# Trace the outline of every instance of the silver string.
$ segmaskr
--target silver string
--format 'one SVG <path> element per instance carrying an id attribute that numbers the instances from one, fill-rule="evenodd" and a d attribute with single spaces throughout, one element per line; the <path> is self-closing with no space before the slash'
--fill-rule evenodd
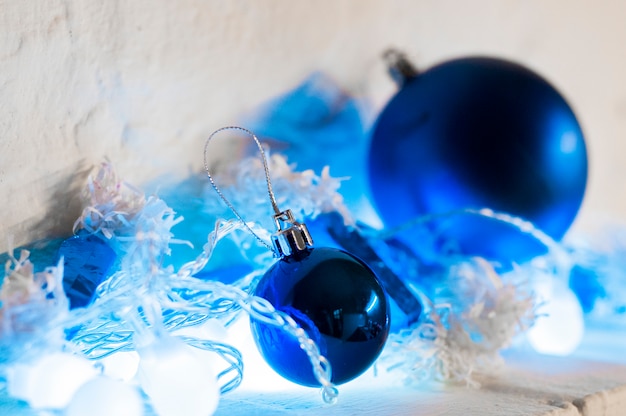
<path id="1" fill-rule="evenodd" d="M 254 133 L 247 129 L 236 126 L 226 126 L 214 131 L 208 138 L 205 143 L 204 150 L 204 166 L 209 180 L 214 189 L 227 206 L 242 223 L 251 234 L 261 243 L 273 252 L 277 258 L 279 255 L 275 248 L 266 242 L 258 235 L 250 227 L 230 202 L 223 194 L 216 184 L 210 173 L 207 158 L 207 149 L 212 138 L 217 134 L 226 130 L 237 130 L 248 134 L 254 141 L 259 149 L 264 169 L 266 180 L 268 193 L 271 204 L 275 214 L 280 214 L 281 211 L 278 207 L 272 187 L 269 173 L 269 169 L 265 152 L 260 142 Z"/>
<path id="2" fill-rule="evenodd" d="M 251 317 L 270 325 L 280 327 L 297 339 L 302 349 L 307 355 L 311 364 L 314 375 L 322 387 L 322 396 L 324 401 L 329 404 L 337 402 L 338 390 L 331 381 L 332 377 L 332 368 L 330 362 L 321 354 L 317 345 L 290 315 L 278 310 L 266 299 L 249 294 L 238 288 L 218 282 L 212 282 L 216 287 L 220 287 L 224 292 L 228 291 L 232 292 L 226 298 L 235 300 L 241 308 L 247 311 Z M 255 142 L 260 152 L 263 164 L 269 198 L 276 215 L 280 215 L 282 211 L 278 208 L 272 188 L 266 154 L 256 135 L 249 130 L 238 126 L 227 126 L 214 131 L 206 141 L 204 149 L 204 167 L 211 184 L 219 196 L 245 227 L 260 242 L 267 247 L 278 257 L 278 251 L 261 239 L 244 220 L 238 212 L 217 186 L 212 177 L 209 170 L 207 156 L 207 149 L 211 139 L 217 134 L 226 130 L 237 130 L 248 134 Z M 203 264 L 203 260 L 199 259 L 197 267 Z M 194 270 L 195 266 L 190 266 L 187 270 Z M 186 281 L 186 287 L 190 284 Z"/>

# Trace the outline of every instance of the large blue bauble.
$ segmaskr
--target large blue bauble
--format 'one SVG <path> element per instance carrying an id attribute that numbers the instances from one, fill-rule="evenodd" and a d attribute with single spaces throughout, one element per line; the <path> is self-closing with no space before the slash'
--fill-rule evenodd
<path id="1" fill-rule="evenodd" d="M 540 76 L 517 64 L 497 59 L 476 57 L 454 60 L 436 66 L 409 79 L 381 113 L 374 128 L 369 158 L 369 176 L 373 199 L 387 229 L 419 216 L 444 213 L 470 208 L 489 208 L 529 220 L 554 239 L 560 239 L 574 220 L 583 198 L 587 179 L 587 156 L 582 131 L 571 108 L 560 94 Z M 545 248 L 538 242 L 508 225 L 472 215 L 456 215 L 440 221 L 433 221 L 431 231 L 438 249 L 453 247 L 461 253 L 508 261 L 522 261 L 541 253 Z"/>
<path id="2" fill-rule="evenodd" d="M 332 365 L 332 382 L 336 384 L 344 383 L 356 377 L 368 369 L 381 352 L 388 335 L 390 320 L 386 295 L 376 276 L 367 265 L 355 257 L 339 249 L 322 247 L 314 248 L 283 258 L 275 263 L 265 274 L 256 287 L 255 294 L 270 301 L 276 309 L 289 314 L 307 333 Z M 284 330 L 252 318 L 251 326 L 255 341 L 261 353 L 269 365 L 282 376 L 296 383 L 306 386 L 319 386 L 307 355 L 300 347 L 298 341 Z"/>

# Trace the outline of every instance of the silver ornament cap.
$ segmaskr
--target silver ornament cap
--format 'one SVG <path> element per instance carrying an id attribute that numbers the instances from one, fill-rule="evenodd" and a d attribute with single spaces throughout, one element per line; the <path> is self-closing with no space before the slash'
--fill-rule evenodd
<path id="1" fill-rule="evenodd" d="M 296 221 L 291 210 L 287 209 L 274 215 L 274 220 L 277 230 L 275 234 L 273 234 L 272 239 L 274 247 L 281 257 L 293 255 L 303 251 L 313 246 L 313 240 L 305 224 Z"/>

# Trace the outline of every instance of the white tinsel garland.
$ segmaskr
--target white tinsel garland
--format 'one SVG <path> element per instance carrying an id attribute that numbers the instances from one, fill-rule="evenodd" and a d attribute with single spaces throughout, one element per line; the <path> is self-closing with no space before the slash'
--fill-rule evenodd
<path id="1" fill-rule="evenodd" d="M 87 185 L 82 193 L 84 207 L 80 216 L 74 224 L 74 230 L 83 228 L 92 233 L 100 232 L 108 239 L 112 238 L 115 234 L 132 227 L 130 223 L 134 216 L 142 210 L 146 202 L 144 194 L 138 189 L 119 179 L 117 173 L 109 162 L 103 162 L 95 177 L 89 176 Z"/>
<path id="2" fill-rule="evenodd" d="M 338 192 L 342 179 L 330 176 L 330 168 L 326 166 L 318 176 L 313 170 L 295 171 L 295 164 L 289 164 L 286 158 L 279 153 L 271 154 L 268 149 L 264 150 L 268 156 L 268 166 L 271 173 L 272 184 L 278 205 L 291 210 L 296 218 L 314 218 L 324 212 L 340 212 L 346 224 L 354 224 L 354 219 L 344 203 L 342 195 Z M 229 166 L 226 170 L 215 175 L 215 181 L 225 196 L 246 220 L 258 223 L 271 232 L 274 228 L 272 221 L 273 213 L 269 200 L 262 161 L 257 157 L 249 157 Z M 230 214 L 208 183 L 205 188 L 206 212 L 212 215 L 222 217 Z"/>
<path id="3" fill-rule="evenodd" d="M 38 342 L 32 353 L 38 358 L 3 354 L 10 361 L 0 368 L 0 377 L 8 377 L 9 393 L 37 407 L 65 407 L 76 390 L 94 376 L 80 356 L 99 359 L 129 351 L 138 351 L 140 359 L 139 366 L 142 372 L 141 386 L 150 398 L 154 409 L 161 415 L 169 415 L 174 407 L 192 388 L 196 393 L 184 400 L 189 411 L 210 414 L 215 410 L 216 402 L 197 402 L 191 399 L 204 397 L 210 386 L 211 371 L 199 371 L 204 365 L 186 353 L 187 345 L 217 355 L 226 366 L 218 371 L 221 389 L 224 393 L 239 386 L 243 365 L 238 351 L 219 340 L 201 339 L 188 336 L 172 338 L 172 333 L 181 328 L 203 325 L 207 320 L 230 316 L 243 309 L 256 319 L 282 328 L 296 337 L 309 357 L 316 377 L 322 386 L 323 397 L 326 402 L 336 401 L 337 391 L 330 381 L 330 364 L 320 353 L 316 345 L 291 317 L 275 309 L 266 300 L 252 296 L 236 286 L 193 277 L 210 260 L 215 246 L 223 237 L 242 226 L 219 221 L 199 256 L 176 271 L 172 267 L 161 268 L 161 257 L 169 252 L 169 245 L 173 243 L 171 227 L 179 221 L 165 202 L 156 197 L 144 198 L 142 193 L 133 189 L 130 195 L 123 196 L 118 192 L 122 188 L 110 164 L 104 164 L 95 180 L 90 180 L 86 192 L 89 203 L 78 222 L 96 232 L 106 233 L 118 247 L 123 247 L 121 268 L 98 287 L 95 301 L 87 307 L 67 311 L 67 301 L 62 290 L 62 266 L 36 275 L 26 253 L 18 260 L 13 258 L 1 291 L 3 322 L 9 322 L 22 305 L 30 307 L 36 301 L 48 306 L 50 295 L 60 291 L 59 300 L 64 301 L 64 314 L 54 314 L 56 323 L 50 324 L 40 315 L 26 322 L 21 315 L 17 326 L 13 325 L 8 329 L 22 336 L 16 344 L 3 346 L 16 353 L 36 335 Z M 83 368 L 82 376 L 71 379 L 63 395 L 46 395 L 37 390 L 22 389 L 21 380 L 39 371 L 47 372 L 53 384 L 58 376 L 49 366 L 60 360 Z M 163 369 L 182 362 L 188 363 L 182 373 L 163 373 Z M 56 343 L 50 344 L 49 334 L 65 332 L 68 338 L 54 337 Z M 45 360 L 63 349 L 74 352 L 60 354 L 57 360 Z M 197 373 L 197 378 L 189 378 L 191 373 Z M 180 345 L 172 350 L 168 345 Z M 32 326 L 24 328 L 24 321 Z"/>
<path id="4" fill-rule="evenodd" d="M 442 285 L 452 290 L 452 295 L 448 303 L 433 304 L 424 298 L 425 312 L 420 321 L 413 326 L 391 335 L 386 348 L 380 360 L 381 365 L 391 371 L 398 371 L 408 385 L 431 379 L 462 382 L 475 387 L 479 386 L 473 377 L 475 372 L 494 372 L 502 362 L 499 352 L 510 345 L 514 337 L 529 328 L 536 320 L 536 306 L 533 296 L 522 282 L 504 282 L 490 263 L 479 257 L 452 266 L 447 277 Z"/>
<path id="5" fill-rule="evenodd" d="M 56 319 L 60 319 L 67 313 L 68 303 L 62 288 L 63 268 L 62 261 L 56 266 L 47 268 L 41 272 L 35 272 L 33 263 L 29 260 L 30 252 L 22 249 L 18 259 L 10 252 L 10 259 L 5 265 L 5 276 L 0 289 L 0 338 L 5 344 L 6 341 L 13 342 L 12 337 L 25 332 L 32 332 Z"/>

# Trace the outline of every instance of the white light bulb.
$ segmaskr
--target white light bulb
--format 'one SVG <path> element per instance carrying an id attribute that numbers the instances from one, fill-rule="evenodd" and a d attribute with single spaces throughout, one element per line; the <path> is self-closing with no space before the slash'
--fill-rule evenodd
<path id="1" fill-rule="evenodd" d="M 116 380 L 106 377 L 96 377 L 86 383 L 78 389 L 66 410 L 65 416 L 82 416 L 86 415 L 93 416 L 141 416 L 143 413 L 143 404 L 141 396 L 135 387 L 122 381 Z"/>
<path id="2" fill-rule="evenodd" d="M 250 328 L 250 322 L 249 317 L 242 317 L 229 327 L 228 337 L 225 342 L 237 348 L 242 355 L 245 366 L 245 375 L 239 390 L 246 391 L 274 392 L 309 389 L 292 382 L 282 377 L 274 370 L 269 365 L 264 359 L 258 349 L 253 338 Z"/>
<path id="3" fill-rule="evenodd" d="M 216 378 L 208 361 L 186 344 L 166 334 L 162 334 L 152 342 L 138 350 L 140 358 L 138 374 L 138 378 L 143 389 L 148 396 L 155 411 L 160 416 L 203 416 L 212 415 L 217 407 L 220 393 Z"/>
<path id="4" fill-rule="evenodd" d="M 562 356 L 569 355 L 580 345 L 584 332 L 584 320 L 582 308 L 575 294 L 564 284 L 554 280 L 540 284 L 534 286 L 538 300 L 546 303 L 537 310 L 539 315 L 534 325 L 528 332 L 528 339 L 532 347 L 538 352 L 544 354 Z"/>
<path id="5" fill-rule="evenodd" d="M 138 368 L 139 360 L 139 355 L 134 351 L 122 351 L 107 356 L 97 361 L 103 366 L 103 375 L 116 380 L 129 381 L 135 376 Z"/>
<path id="6" fill-rule="evenodd" d="M 46 355 L 30 364 L 22 364 L 14 365 L 7 373 L 8 392 L 12 396 L 28 402 L 31 407 L 36 409 L 43 408 L 60 409 L 66 407 L 75 393 L 83 384 L 96 376 L 97 372 L 89 360 L 72 354 L 58 352 Z"/>

